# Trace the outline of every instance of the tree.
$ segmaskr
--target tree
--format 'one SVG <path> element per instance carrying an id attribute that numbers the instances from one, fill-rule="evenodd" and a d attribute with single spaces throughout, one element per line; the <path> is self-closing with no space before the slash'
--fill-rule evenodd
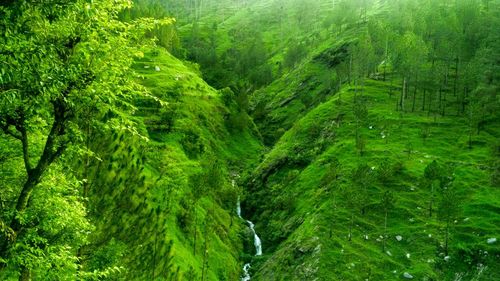
<path id="1" fill-rule="evenodd" d="M 364 215 L 369 202 L 369 196 L 368 191 L 371 186 L 373 182 L 373 176 L 372 169 L 368 165 L 364 164 L 359 164 L 356 168 L 352 170 L 350 177 L 352 185 L 358 194 L 357 197 L 361 214 Z"/>
<path id="2" fill-rule="evenodd" d="M 387 229 L 388 215 L 390 210 L 394 208 L 395 200 L 393 193 L 390 191 L 385 191 L 380 202 L 383 208 L 384 212 L 384 227 L 383 244 L 382 251 L 385 252 L 386 248 L 387 233 Z"/>
<path id="3" fill-rule="evenodd" d="M 432 217 L 433 208 L 434 196 L 435 185 L 435 181 L 440 179 L 441 173 L 441 168 L 435 160 L 434 160 L 425 168 L 424 175 L 424 179 L 427 186 L 430 187 L 430 192 L 429 209 L 428 207 L 429 213 L 429 217 Z"/>
<path id="4" fill-rule="evenodd" d="M 54 5 L 40 2 L 4 1 L 0 4 L 0 29 L 5 32 L 0 48 L 0 126 L 3 134 L 19 141 L 22 147 L 23 163 L 26 176 L 17 196 L 15 205 L 9 206 L 11 215 L 5 219 L 9 222 L 2 222 L 15 237 L 21 237 L 28 232 L 30 227 L 23 218 L 29 213 L 33 196 L 43 181 L 46 174 L 69 148 L 76 150 L 82 139 L 82 125 L 86 120 L 82 113 L 84 109 L 93 108 L 96 125 L 112 130 L 125 130 L 136 134 L 133 123 L 128 114 L 134 109 L 132 103 L 136 97 L 147 95 L 144 89 L 136 83 L 130 67 L 135 57 L 142 55 L 139 51 L 144 33 L 154 26 L 153 21 L 142 19 L 137 22 L 127 23 L 118 21 L 118 12 L 130 6 L 130 1 L 95 1 L 90 4 L 82 0 L 75 1 L 63 0 Z M 0 258 L 9 259 L 9 252 L 16 243 L 16 239 L 9 240 L 3 239 L 0 243 Z M 29 279 L 29 265 L 24 263 L 20 279 Z M 171 20 L 156 21 L 160 24 L 169 24 Z"/>
<path id="5" fill-rule="evenodd" d="M 301 62 L 301 61 L 304 57 L 306 55 L 307 51 L 306 47 L 301 43 L 295 43 L 289 47 L 284 55 L 284 58 L 283 65 L 288 68 L 293 69 L 296 65 L 296 64 Z"/>
<path id="6" fill-rule="evenodd" d="M 359 207 L 360 203 L 360 197 L 358 191 L 353 188 L 344 186 L 342 190 L 341 191 L 342 198 L 344 203 L 346 207 L 349 211 L 349 220 L 348 237 L 348 241 L 352 241 L 352 230 L 354 223 L 355 215 L 356 211 Z"/>
<path id="7" fill-rule="evenodd" d="M 331 203 L 332 209 L 332 220 L 330 224 L 329 235 L 331 239 L 333 232 L 333 225 L 334 217 L 337 206 L 337 192 L 336 188 L 338 188 L 338 184 L 341 174 L 342 166 L 337 158 L 333 158 L 328 165 L 326 169 L 326 173 L 324 175 L 321 179 L 320 186 L 328 188 L 329 195 Z"/>
<path id="8" fill-rule="evenodd" d="M 355 142 L 356 148 L 361 156 L 363 156 L 365 149 L 366 141 L 361 131 L 361 129 L 366 122 L 368 115 L 368 111 L 366 105 L 365 98 L 361 96 L 355 96 L 353 104 L 353 111 L 355 119 Z"/>
<path id="9" fill-rule="evenodd" d="M 393 63 L 396 69 L 401 73 L 402 79 L 402 89 L 399 104 L 399 109 L 404 111 L 405 101 L 407 97 L 409 87 L 408 86 L 410 78 L 419 72 L 422 66 L 422 62 L 426 60 L 427 52 L 426 46 L 422 39 L 417 35 L 411 32 L 406 32 L 398 41 L 397 51 Z"/>
<path id="10" fill-rule="evenodd" d="M 190 183 L 192 190 L 192 205 L 190 209 L 194 217 L 193 230 L 193 255 L 196 256 L 197 238 L 198 231 L 197 228 L 198 220 L 197 207 L 199 199 L 207 192 L 207 177 L 203 174 L 199 173 L 191 176 L 190 179 Z"/>
<path id="11" fill-rule="evenodd" d="M 438 208 L 438 218 L 444 225 L 444 237 L 444 247 L 445 255 L 448 255 L 449 236 L 453 221 L 457 218 L 461 211 L 461 201 L 459 197 L 455 188 L 451 186 L 447 186 L 441 190 L 441 194 L 439 203 Z"/>

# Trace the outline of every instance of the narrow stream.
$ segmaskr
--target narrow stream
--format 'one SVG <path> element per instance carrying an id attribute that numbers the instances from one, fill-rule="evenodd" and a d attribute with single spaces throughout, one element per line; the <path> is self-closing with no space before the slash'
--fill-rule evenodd
<path id="1" fill-rule="evenodd" d="M 254 236 L 255 256 L 259 256 L 262 255 L 262 248 L 261 241 L 254 228 L 254 224 L 250 221 L 249 220 L 245 220 L 250 228 Z M 249 281 L 251 278 L 249 271 L 251 265 L 250 263 L 246 263 L 243 267 L 243 276 L 240 281 Z M 241 215 L 241 211 L 240 198 L 238 197 L 236 209 L 238 217 L 243 219 Z M 235 183 L 234 179 L 232 182 L 233 188 L 235 184 Z"/>

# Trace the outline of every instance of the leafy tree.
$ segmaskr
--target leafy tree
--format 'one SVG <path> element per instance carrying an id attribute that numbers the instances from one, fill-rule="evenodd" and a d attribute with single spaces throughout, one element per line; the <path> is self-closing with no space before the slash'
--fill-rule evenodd
<path id="1" fill-rule="evenodd" d="M 429 209 L 428 207 L 429 213 L 429 217 L 432 217 L 434 199 L 435 183 L 435 182 L 439 180 L 441 176 L 442 170 L 441 168 L 435 160 L 434 160 L 425 168 L 424 175 L 424 179 L 426 184 L 430 189 L 430 194 Z"/>
<path id="2" fill-rule="evenodd" d="M 384 211 L 384 226 L 383 245 L 382 250 L 384 253 L 386 249 L 387 231 L 388 215 L 390 211 L 394 208 L 395 200 L 393 193 L 393 192 L 389 191 L 385 191 L 380 202 Z"/>
<path id="3" fill-rule="evenodd" d="M 327 166 L 326 171 L 321 179 L 320 186 L 328 188 L 329 195 L 331 203 L 332 209 L 332 213 L 335 214 L 337 206 L 337 198 L 338 194 L 337 190 L 339 186 L 339 182 L 342 172 L 342 166 L 337 158 L 333 158 Z M 332 215 L 332 220 L 330 224 L 329 236 L 331 239 L 333 232 L 333 219 L 334 215 Z"/>
<path id="4" fill-rule="evenodd" d="M 364 215 L 366 211 L 366 207 L 368 206 L 369 202 L 369 189 L 373 183 L 373 176 L 372 169 L 368 165 L 364 164 L 359 164 L 356 168 L 352 170 L 350 177 L 353 187 L 356 191 L 358 193 L 357 197 L 360 211 Z"/>
<path id="5" fill-rule="evenodd" d="M 77 151 L 82 139 L 82 124 L 90 121 L 101 127 L 114 130 L 127 130 L 136 134 L 133 123 L 127 116 L 134 109 L 132 103 L 137 96 L 146 96 L 145 90 L 136 83 L 130 67 L 135 57 L 141 55 L 139 49 L 144 33 L 154 26 L 153 21 L 144 19 L 131 23 L 125 23 L 118 20 L 118 12 L 130 6 L 130 1 L 78 1 L 62 0 L 55 3 L 4 1 L 0 4 L 0 29 L 7 36 L 2 36 L 0 47 L 0 127 L 4 135 L 20 142 L 24 169 L 26 173 L 25 180 L 18 190 L 15 205 L 9 207 L 9 214 L 2 223 L 16 239 L 0 241 L 0 256 L 5 260 L 11 260 L 11 265 L 21 265 L 21 280 L 29 279 L 30 270 L 40 266 L 27 260 L 11 259 L 12 250 L 23 249 L 22 239 L 37 227 L 27 224 L 26 216 L 31 215 L 39 188 L 44 182 L 47 174 L 68 150 Z M 83 113 L 90 108 L 93 112 L 94 119 L 88 121 Z M 158 24 L 169 24 L 171 20 L 160 20 Z M 49 249 L 41 247 L 41 252 Z"/>
<path id="6" fill-rule="evenodd" d="M 459 215 L 461 211 L 461 201 L 458 195 L 455 187 L 449 186 L 442 189 L 439 203 L 438 208 L 438 212 L 437 216 L 440 221 L 444 224 L 444 247 L 445 255 L 448 255 L 449 241 L 449 237 L 453 222 Z"/>
<path id="7" fill-rule="evenodd" d="M 362 127 L 365 125 L 368 114 L 368 110 L 367 110 L 365 98 L 361 96 L 355 96 L 353 104 L 353 110 L 355 121 L 355 142 L 356 148 L 361 156 L 363 156 L 365 149 L 366 141 L 361 131 Z"/>
<path id="8" fill-rule="evenodd" d="M 289 47 L 284 55 L 284 59 L 283 64 L 286 67 L 291 69 L 295 67 L 297 63 L 298 63 L 303 59 L 307 52 L 307 50 L 304 44 L 299 43 L 295 43 Z"/>
<path id="9" fill-rule="evenodd" d="M 386 185 L 390 183 L 393 179 L 394 173 L 394 165 L 388 160 L 390 159 L 383 159 L 380 163 L 380 164 L 376 171 L 376 174 L 380 182 L 381 182 Z"/>
<path id="10" fill-rule="evenodd" d="M 425 61 L 427 54 L 427 49 L 423 40 L 417 35 L 411 32 L 407 32 L 398 40 L 397 51 L 393 59 L 393 63 L 395 67 L 402 74 L 402 90 L 399 102 L 399 109 L 404 111 L 405 100 L 407 96 L 409 87 L 408 86 L 408 82 L 411 76 L 412 76 L 419 72 L 423 61 Z"/>
<path id="11" fill-rule="evenodd" d="M 355 215 L 357 209 L 359 208 L 361 199 L 359 193 L 355 188 L 344 186 L 342 190 L 341 191 L 341 195 L 346 208 L 349 210 L 349 220 L 348 237 L 348 241 L 352 241 L 352 231 L 354 223 Z"/>

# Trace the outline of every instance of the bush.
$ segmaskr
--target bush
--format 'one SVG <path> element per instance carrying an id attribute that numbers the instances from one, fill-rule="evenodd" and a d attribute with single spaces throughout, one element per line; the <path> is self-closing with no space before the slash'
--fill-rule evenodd
<path id="1" fill-rule="evenodd" d="M 177 224 L 180 228 L 185 234 L 188 234 L 191 226 L 192 226 L 193 222 L 192 205 L 187 198 L 182 198 L 180 202 L 180 206 L 179 210 L 176 215 Z"/>
<path id="2" fill-rule="evenodd" d="M 289 68 L 293 68 L 296 64 L 300 62 L 307 52 L 307 50 L 303 43 L 302 45 L 301 43 L 290 46 L 284 56 L 284 61 L 283 63 L 285 67 Z"/>
<path id="3" fill-rule="evenodd" d="M 184 132 L 184 135 L 180 142 L 185 152 L 189 158 L 195 158 L 197 157 L 205 151 L 205 147 L 200 136 L 199 132 L 197 132 L 193 129 L 191 128 Z"/>

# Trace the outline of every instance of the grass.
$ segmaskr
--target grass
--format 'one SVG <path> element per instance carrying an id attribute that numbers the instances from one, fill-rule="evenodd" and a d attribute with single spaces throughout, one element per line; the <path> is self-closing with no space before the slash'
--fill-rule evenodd
<path id="1" fill-rule="evenodd" d="M 202 276 L 204 242 L 208 243 L 208 267 L 205 280 L 235 280 L 239 278 L 242 266 L 240 255 L 243 251 L 241 238 L 244 224 L 239 222 L 233 209 L 236 202 L 225 202 L 219 197 L 227 192 L 239 192 L 230 190 L 230 172 L 237 172 L 250 166 L 257 160 L 261 146 L 253 124 L 249 123 L 246 129 L 238 131 L 228 129 L 224 117 L 233 113 L 222 102 L 219 92 L 208 85 L 198 76 L 196 67 L 180 61 L 165 51 L 159 50 L 145 50 L 145 57 L 133 65 L 143 85 L 157 98 L 165 102 L 165 107 L 152 100 L 138 100 L 136 117 L 141 133 L 150 140 L 145 142 L 125 134 L 112 137 L 100 136 L 95 148 L 103 158 L 102 164 L 93 165 L 95 191 L 92 196 L 94 214 L 97 219 L 97 229 L 92 238 L 95 244 L 92 250 L 105 249 L 111 238 L 124 245 L 117 255 L 121 257 L 118 263 L 125 268 L 123 277 L 127 280 L 167 280 L 179 269 L 177 276 L 181 280 L 187 278 L 190 269 L 198 279 Z M 223 181 L 219 190 L 204 190 L 199 200 L 195 204 L 193 186 L 189 181 L 190 176 L 202 171 L 204 163 L 215 156 L 222 164 Z M 193 252 L 193 232 L 197 233 L 196 256 Z M 179 220 L 186 213 L 188 220 L 183 227 Z M 109 167 L 108 173 L 99 173 L 99 167 Z M 108 251 L 104 256 L 117 256 Z M 172 249 L 167 246 L 172 241 Z"/>
<path id="2" fill-rule="evenodd" d="M 251 192 L 260 196 L 259 201 L 249 200 L 247 209 L 255 210 L 256 229 L 261 234 L 266 247 L 273 249 L 257 273 L 256 280 L 308 280 L 307 272 L 319 280 L 356 280 L 363 278 L 378 280 L 394 280 L 402 278 L 404 271 L 418 279 L 451 280 L 458 273 L 472 278 L 478 263 L 488 264 L 488 268 L 479 280 L 493 280 L 499 277 L 498 266 L 498 246 L 487 244 L 486 238 L 500 236 L 498 217 L 498 190 L 491 186 L 489 164 L 493 157 L 490 146 L 498 139 L 498 124 L 490 124 L 491 128 L 473 137 L 477 144 L 470 150 L 467 146 L 467 120 L 461 116 L 428 116 L 427 112 L 400 112 L 395 110 L 398 94 L 389 95 L 390 82 L 366 80 L 362 92 L 369 114 L 361 132 L 367 140 L 366 151 L 361 157 L 354 146 L 353 87 L 344 87 L 341 92 L 310 110 L 282 136 L 251 177 L 258 182 L 249 184 Z M 350 211 L 339 197 L 332 208 L 332 195 L 337 192 L 321 186 L 321 178 L 326 172 L 327 163 L 335 156 L 342 164 L 342 185 L 349 187 L 348 172 L 361 163 L 366 163 L 377 173 L 382 159 L 399 165 L 403 168 L 388 185 L 377 181 L 369 187 L 370 201 L 365 216 L 356 211 L 352 242 L 347 239 Z M 453 166 L 456 186 L 463 198 L 462 212 L 453 225 L 450 246 L 450 262 L 444 262 L 442 245 L 444 238 L 443 226 L 435 216 L 428 218 L 429 191 L 421 184 L 425 167 L 434 160 Z M 383 214 L 378 203 L 384 190 L 394 190 L 397 205 L 389 214 L 387 248 L 391 255 L 382 252 Z M 277 204 L 280 197 L 293 198 L 287 209 L 270 212 L 265 209 Z M 321 249 L 319 254 L 300 250 L 315 237 L 315 246 Z M 430 136 L 424 141 L 420 135 L 423 127 L 430 127 Z M 275 168 L 266 181 L 258 181 L 269 167 Z M 276 110 L 270 114 L 290 114 L 297 107 L 291 106 L 284 111 Z M 340 113 L 345 115 L 341 124 L 332 123 Z M 300 156 L 297 152 L 308 156 L 304 163 L 297 165 Z M 321 141 L 322 135 L 333 135 L 326 145 Z M 295 228 L 284 231 L 281 225 L 292 224 Z M 395 235 L 402 235 L 403 241 L 396 241 Z M 280 159 L 289 159 L 277 167 Z M 464 250 L 472 254 L 464 259 Z M 255 205 L 268 200 L 269 204 Z M 334 230 L 329 238 L 330 225 Z M 411 153 L 406 152 L 411 142 Z M 488 251 L 486 256 L 478 253 Z"/>

